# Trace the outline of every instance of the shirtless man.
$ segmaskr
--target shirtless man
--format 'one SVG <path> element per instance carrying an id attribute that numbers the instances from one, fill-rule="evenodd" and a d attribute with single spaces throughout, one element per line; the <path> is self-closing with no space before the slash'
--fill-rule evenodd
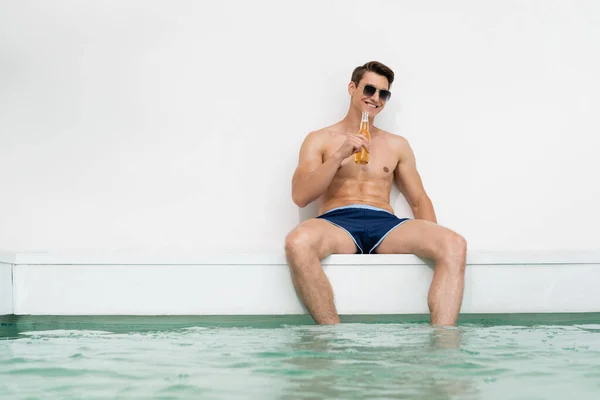
<path id="1" fill-rule="evenodd" d="M 348 88 L 351 103 L 344 119 L 334 125 L 309 133 L 304 140 L 299 153 L 299 162 L 292 180 L 292 199 L 300 208 L 319 199 L 319 216 L 301 223 L 286 236 L 285 250 L 295 290 L 317 324 L 336 324 L 340 322 L 331 285 L 321 266 L 321 260 L 332 254 L 376 253 L 412 254 L 435 261 L 434 275 L 428 294 L 431 323 L 435 325 L 456 325 L 462 301 L 466 258 L 466 241 L 462 236 L 438 224 L 431 200 L 426 193 L 416 166 L 414 154 L 406 139 L 375 127 L 372 122 L 384 108 L 391 95 L 389 90 L 394 78 L 393 70 L 378 62 L 370 62 L 354 70 Z M 391 188 L 394 180 L 411 207 L 414 218 L 397 218 L 390 204 Z M 369 111 L 370 142 L 358 133 L 362 111 Z M 354 163 L 354 155 L 364 146 L 370 155 L 369 164 L 361 165 Z"/>

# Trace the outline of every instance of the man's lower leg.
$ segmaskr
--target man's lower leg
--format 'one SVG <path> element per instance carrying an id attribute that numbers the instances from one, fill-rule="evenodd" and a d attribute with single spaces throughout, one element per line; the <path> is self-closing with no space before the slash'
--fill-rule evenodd
<path id="1" fill-rule="evenodd" d="M 306 253 L 302 255 L 298 254 L 288 254 L 288 262 L 290 265 L 291 275 L 296 292 L 306 307 L 317 324 L 336 324 L 340 322 L 339 317 L 335 308 L 333 290 L 327 277 L 323 270 L 319 258 L 315 255 Z"/>
<path id="2" fill-rule="evenodd" d="M 428 298 L 428 302 L 431 313 L 431 323 L 435 325 L 455 325 L 457 321 L 462 302 L 464 287 L 464 265 L 460 265 L 460 262 L 439 261 L 436 264 L 433 278 L 429 292 Z"/>

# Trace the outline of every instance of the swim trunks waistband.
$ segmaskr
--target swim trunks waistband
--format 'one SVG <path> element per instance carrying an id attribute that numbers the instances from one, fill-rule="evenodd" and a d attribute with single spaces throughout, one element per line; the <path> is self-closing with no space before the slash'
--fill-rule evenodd
<path id="1" fill-rule="evenodd" d="M 353 204 L 351 205 L 338 207 L 327 211 L 321 215 L 325 215 L 331 212 L 344 209 L 366 209 L 376 211 L 382 211 L 390 214 L 394 214 L 389 211 L 381 208 L 362 204 Z"/>

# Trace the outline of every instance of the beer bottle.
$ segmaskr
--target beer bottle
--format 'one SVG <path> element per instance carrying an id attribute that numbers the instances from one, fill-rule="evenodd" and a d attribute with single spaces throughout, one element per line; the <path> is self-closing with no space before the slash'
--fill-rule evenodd
<path id="1" fill-rule="evenodd" d="M 369 131 L 369 116 L 368 112 L 364 111 L 362 113 L 361 123 L 360 125 L 359 134 L 366 135 L 367 141 L 371 139 Z M 366 149 L 362 147 L 360 152 L 355 154 L 355 162 L 358 164 L 368 164 L 369 160 L 369 154 Z"/>

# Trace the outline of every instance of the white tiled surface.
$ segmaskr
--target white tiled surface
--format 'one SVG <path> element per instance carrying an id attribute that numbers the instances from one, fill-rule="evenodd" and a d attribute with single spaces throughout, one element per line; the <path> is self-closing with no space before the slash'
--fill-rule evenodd
<path id="1" fill-rule="evenodd" d="M 282 253 L 211 254 L 192 252 L 181 252 L 172 254 L 145 252 L 71 252 L 67 253 L 4 253 L 4 258 L 16 264 L 26 264 L 59 265 L 74 264 L 78 265 L 89 264 L 101 265 L 128 264 L 137 264 L 141 265 L 160 264 L 219 265 L 223 264 L 236 265 L 260 265 L 285 264 L 285 257 Z M 521 251 L 507 252 L 469 252 L 467 262 L 472 265 L 505 264 L 511 265 L 518 264 L 568 264 L 593 263 L 600 264 L 600 250 L 598 251 L 563 251 L 525 252 Z M 425 265 L 424 261 L 413 255 L 334 255 L 325 260 L 323 264 L 336 265 L 408 264 Z"/>
<path id="2" fill-rule="evenodd" d="M 7 263 L 0 263 L 0 315 L 13 314 L 13 302 L 12 269 L 12 265 Z"/>
<path id="3" fill-rule="evenodd" d="M 241 315 L 264 314 L 296 314 L 305 312 L 294 292 L 287 267 L 282 255 L 261 255 L 197 256 L 188 254 L 175 257 L 156 257 L 154 264 L 149 257 L 96 255 L 46 256 L 17 255 L 14 270 L 14 313 L 40 315 L 170 315 L 230 314 Z M 518 255 L 471 254 L 468 267 L 462 313 L 581 312 L 600 312 L 600 292 L 596 289 L 600 278 L 600 264 L 593 253 L 571 255 L 572 263 L 563 262 L 570 256 L 563 252 L 558 259 L 556 254 L 519 255 L 528 262 L 514 262 Z M 342 314 L 398 314 L 427 313 L 427 293 L 434 270 L 414 256 L 396 255 L 377 256 L 335 255 L 326 260 L 323 267 L 334 289 L 338 311 Z M 472 260 L 486 260 L 487 263 L 471 263 Z M 52 261 L 45 264 L 33 261 Z"/>
<path id="4" fill-rule="evenodd" d="M 16 255 L 15 253 L 4 252 L 0 252 L 0 264 L 6 263 L 11 264 L 15 263 Z"/>

